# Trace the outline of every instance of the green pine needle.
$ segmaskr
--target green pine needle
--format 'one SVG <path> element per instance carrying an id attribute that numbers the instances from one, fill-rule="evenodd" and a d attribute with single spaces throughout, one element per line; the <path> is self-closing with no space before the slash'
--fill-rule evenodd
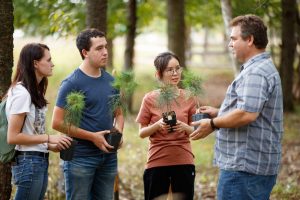
<path id="1" fill-rule="evenodd" d="M 85 100 L 84 102 L 85 97 L 83 93 L 82 92 L 74 91 L 70 93 L 69 93 L 66 98 L 67 104 L 65 110 L 66 111 L 65 113 L 64 122 L 67 127 L 71 126 L 69 125 L 75 125 L 73 126 L 79 127 L 81 118 L 82 116 L 82 112 L 85 107 Z"/>
<path id="2" fill-rule="evenodd" d="M 131 71 L 122 71 L 121 73 L 117 73 L 115 77 L 115 79 L 112 85 L 115 89 L 119 91 L 119 94 L 114 95 L 110 96 L 109 105 L 112 113 L 116 111 L 116 109 L 120 108 L 125 115 L 128 111 L 128 102 L 130 97 L 131 97 L 137 86 L 137 84 L 135 81 L 134 73 Z"/>
<path id="3" fill-rule="evenodd" d="M 170 112 L 171 110 L 171 105 L 174 100 L 177 104 L 178 106 L 178 101 L 177 103 L 176 98 L 178 95 L 175 89 L 176 89 L 173 85 L 169 84 L 160 84 L 159 87 L 159 93 L 157 101 L 158 107 L 159 108 L 162 110 L 166 107 L 167 110 L 165 111 Z"/>
<path id="4" fill-rule="evenodd" d="M 187 95 L 189 99 L 191 97 L 195 98 L 196 103 L 199 108 L 200 104 L 200 101 L 199 103 L 200 98 L 203 94 L 203 90 L 202 86 L 203 82 L 202 78 L 199 76 L 194 75 L 192 72 L 188 71 L 184 71 L 184 75 L 183 73 L 184 79 L 182 80 L 182 84 L 186 91 L 187 91 Z"/>

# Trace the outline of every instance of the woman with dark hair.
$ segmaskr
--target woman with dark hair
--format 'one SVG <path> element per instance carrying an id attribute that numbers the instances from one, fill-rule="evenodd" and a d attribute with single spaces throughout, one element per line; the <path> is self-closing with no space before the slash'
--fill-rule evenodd
<path id="1" fill-rule="evenodd" d="M 8 132 L 7 139 L 9 144 L 15 144 L 16 154 L 15 161 L 12 167 L 12 173 L 14 182 L 17 187 L 15 198 L 17 200 L 29 199 L 32 200 L 40 200 L 44 199 L 48 181 L 48 164 L 49 150 L 56 152 L 66 148 L 71 145 L 71 138 L 60 135 L 48 135 L 45 131 L 45 121 L 47 106 L 47 101 L 45 97 L 48 82 L 47 77 L 52 75 L 52 70 L 53 66 L 49 49 L 46 45 L 38 43 L 31 43 L 26 45 L 22 48 L 17 66 L 16 73 L 7 94 L 6 113 L 8 121 Z"/>
<path id="2" fill-rule="evenodd" d="M 157 56 L 154 62 L 156 69 L 156 75 L 163 84 L 169 84 L 173 87 L 176 94 L 171 104 L 172 111 L 175 111 L 177 120 L 176 126 L 172 126 L 173 132 L 169 133 L 170 126 L 164 123 L 162 116 L 162 109 L 157 107 L 157 100 L 161 90 L 155 90 L 150 92 L 145 95 L 138 115 L 136 121 L 140 124 L 139 133 L 141 138 L 149 137 L 150 142 L 147 162 L 143 177 L 144 181 L 144 188 L 145 200 L 150 200 L 167 195 L 170 185 L 171 187 L 174 199 L 192 200 L 194 193 L 195 168 L 194 163 L 194 157 L 189 139 L 189 134 L 193 132 L 193 128 L 188 125 L 192 120 L 192 116 L 196 110 L 195 101 L 191 98 L 187 99 L 183 89 L 179 89 L 178 85 L 181 79 L 182 68 L 180 66 L 179 60 L 177 56 L 169 52 L 165 52 Z"/>

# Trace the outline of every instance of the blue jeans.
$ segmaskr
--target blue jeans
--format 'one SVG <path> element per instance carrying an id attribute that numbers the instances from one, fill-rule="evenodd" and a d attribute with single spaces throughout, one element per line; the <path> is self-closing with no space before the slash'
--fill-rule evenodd
<path id="1" fill-rule="evenodd" d="M 12 164 L 12 171 L 13 181 L 16 186 L 16 191 L 15 200 L 43 200 L 46 192 L 48 181 L 48 158 L 44 158 L 39 156 L 25 155 L 20 155 L 16 157 L 16 164 Z"/>
<path id="2" fill-rule="evenodd" d="M 220 170 L 218 189 L 217 194 L 218 200 L 268 200 L 270 196 L 272 189 L 276 182 L 277 175 L 264 176 L 262 175 L 257 175 L 245 172 L 237 171 Z"/>
<path id="3" fill-rule="evenodd" d="M 107 153 L 96 157 L 75 157 L 70 161 L 64 161 L 64 172 L 66 192 L 66 200 L 112 200 L 113 196 L 114 181 L 117 173 L 117 153 Z"/>

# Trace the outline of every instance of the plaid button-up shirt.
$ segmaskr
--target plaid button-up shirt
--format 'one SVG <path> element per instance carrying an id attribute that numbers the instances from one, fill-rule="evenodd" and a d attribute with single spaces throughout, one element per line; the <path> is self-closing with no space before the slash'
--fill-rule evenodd
<path id="1" fill-rule="evenodd" d="M 268 53 L 265 52 L 255 56 L 246 62 L 242 67 L 243 69 L 229 87 L 227 91 L 225 99 L 221 107 L 218 115 L 221 116 L 236 109 L 240 109 L 248 112 L 259 113 L 257 119 L 253 122 L 245 126 L 238 128 L 221 128 L 216 134 L 216 138 L 214 162 L 220 169 L 239 171 L 243 171 L 260 175 L 273 175 L 278 173 L 281 156 L 281 140 L 283 132 L 283 110 L 281 80 L 278 73 Z"/>

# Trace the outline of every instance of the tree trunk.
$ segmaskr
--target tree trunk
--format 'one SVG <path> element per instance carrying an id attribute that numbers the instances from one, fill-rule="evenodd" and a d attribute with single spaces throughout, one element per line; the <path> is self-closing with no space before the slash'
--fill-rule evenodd
<path id="1" fill-rule="evenodd" d="M 108 57 L 108 61 L 107 65 L 108 69 L 113 70 L 114 63 L 113 62 L 113 50 L 114 48 L 113 43 L 113 39 L 109 37 L 107 39 L 107 45 Z"/>
<path id="2" fill-rule="evenodd" d="M 134 50 L 135 41 L 136 33 L 136 25 L 137 21 L 136 10 L 137 4 L 136 0 L 129 0 L 127 6 L 128 11 L 127 20 L 127 26 L 126 43 L 124 55 L 124 70 L 127 71 L 131 71 L 133 70 Z M 131 113 L 132 111 L 132 105 L 133 99 L 132 94 L 129 98 L 128 96 L 128 108 Z"/>
<path id="3" fill-rule="evenodd" d="M 13 34 L 14 30 L 13 21 L 14 20 L 13 13 L 13 4 L 12 0 L 3 0 L 0 4 L 0 20 L 1 24 L 0 35 L 0 75 L 0 98 L 4 95 L 9 87 L 11 82 L 11 78 L 13 63 Z M 12 189 L 11 182 L 11 168 L 10 163 L 6 164 L 0 163 L 0 200 L 9 200 L 11 193 Z"/>
<path id="4" fill-rule="evenodd" d="M 209 36 L 209 29 L 208 27 L 204 27 L 204 34 L 203 49 L 202 58 L 203 62 L 206 66 L 207 62 L 207 58 L 206 60 L 207 57 L 208 49 L 208 44 L 209 40 L 208 42 Z"/>
<path id="5" fill-rule="evenodd" d="M 129 0 L 127 10 L 128 8 L 127 22 L 127 26 L 126 43 L 124 55 L 125 60 L 124 63 L 124 69 L 125 71 L 134 69 L 133 68 L 134 50 L 136 31 L 136 25 L 137 21 L 136 10 L 136 0 Z"/>
<path id="6" fill-rule="evenodd" d="M 298 51 L 297 50 L 296 54 L 298 58 L 298 63 L 296 73 L 296 77 L 293 89 L 293 95 L 296 101 L 299 102 L 300 102 L 300 52 Z M 300 48 L 300 19 L 299 10 L 297 6 L 296 9 L 297 25 L 296 23 L 297 30 L 297 44 Z"/>
<path id="7" fill-rule="evenodd" d="M 232 18 L 232 11 L 231 0 L 221 0 L 221 5 L 222 13 L 225 29 L 227 40 L 228 42 L 230 39 L 231 30 L 230 26 L 230 22 Z M 232 65 L 235 76 L 239 73 L 240 69 L 240 67 L 239 65 L 233 56 L 230 50 L 229 53 L 232 63 Z"/>
<path id="8" fill-rule="evenodd" d="M 184 15 L 185 9 L 184 0 L 168 0 L 167 3 L 167 19 L 168 45 L 168 49 L 174 53 L 178 56 L 180 60 L 181 66 L 185 68 L 186 67 L 185 62 L 185 24 Z"/>
<path id="9" fill-rule="evenodd" d="M 12 0 L 6 0 L 0 4 L 0 18 L 1 22 L 0 37 L 0 75 L 1 73 L 0 80 L 0 97 L 2 97 L 6 92 L 11 82 L 11 78 L 13 63 L 13 34 L 14 30 L 13 23 L 13 7 Z"/>
<path id="10" fill-rule="evenodd" d="M 86 0 L 86 6 L 87 10 L 86 15 L 86 24 L 88 28 L 96 28 L 105 33 L 107 32 L 107 0 Z"/>
<path id="11" fill-rule="evenodd" d="M 295 30 L 296 24 L 296 0 L 292 0 L 286 1 L 282 0 L 282 47 L 281 54 L 280 69 L 283 88 L 283 97 L 284 107 L 285 111 L 294 111 L 292 89 L 293 85 L 293 81 L 294 67 L 293 69 L 295 55 L 296 45 L 296 28 Z"/>
<path id="12" fill-rule="evenodd" d="M 298 52 L 298 64 L 296 74 L 297 74 L 297 78 L 294 85 L 293 90 L 293 95 L 295 99 L 299 104 L 300 100 L 300 55 Z"/>
<path id="13" fill-rule="evenodd" d="M 192 30 L 191 26 L 186 26 L 185 29 L 185 53 L 186 65 L 190 65 L 188 64 L 191 63 L 192 57 L 192 43 L 191 34 Z"/>

